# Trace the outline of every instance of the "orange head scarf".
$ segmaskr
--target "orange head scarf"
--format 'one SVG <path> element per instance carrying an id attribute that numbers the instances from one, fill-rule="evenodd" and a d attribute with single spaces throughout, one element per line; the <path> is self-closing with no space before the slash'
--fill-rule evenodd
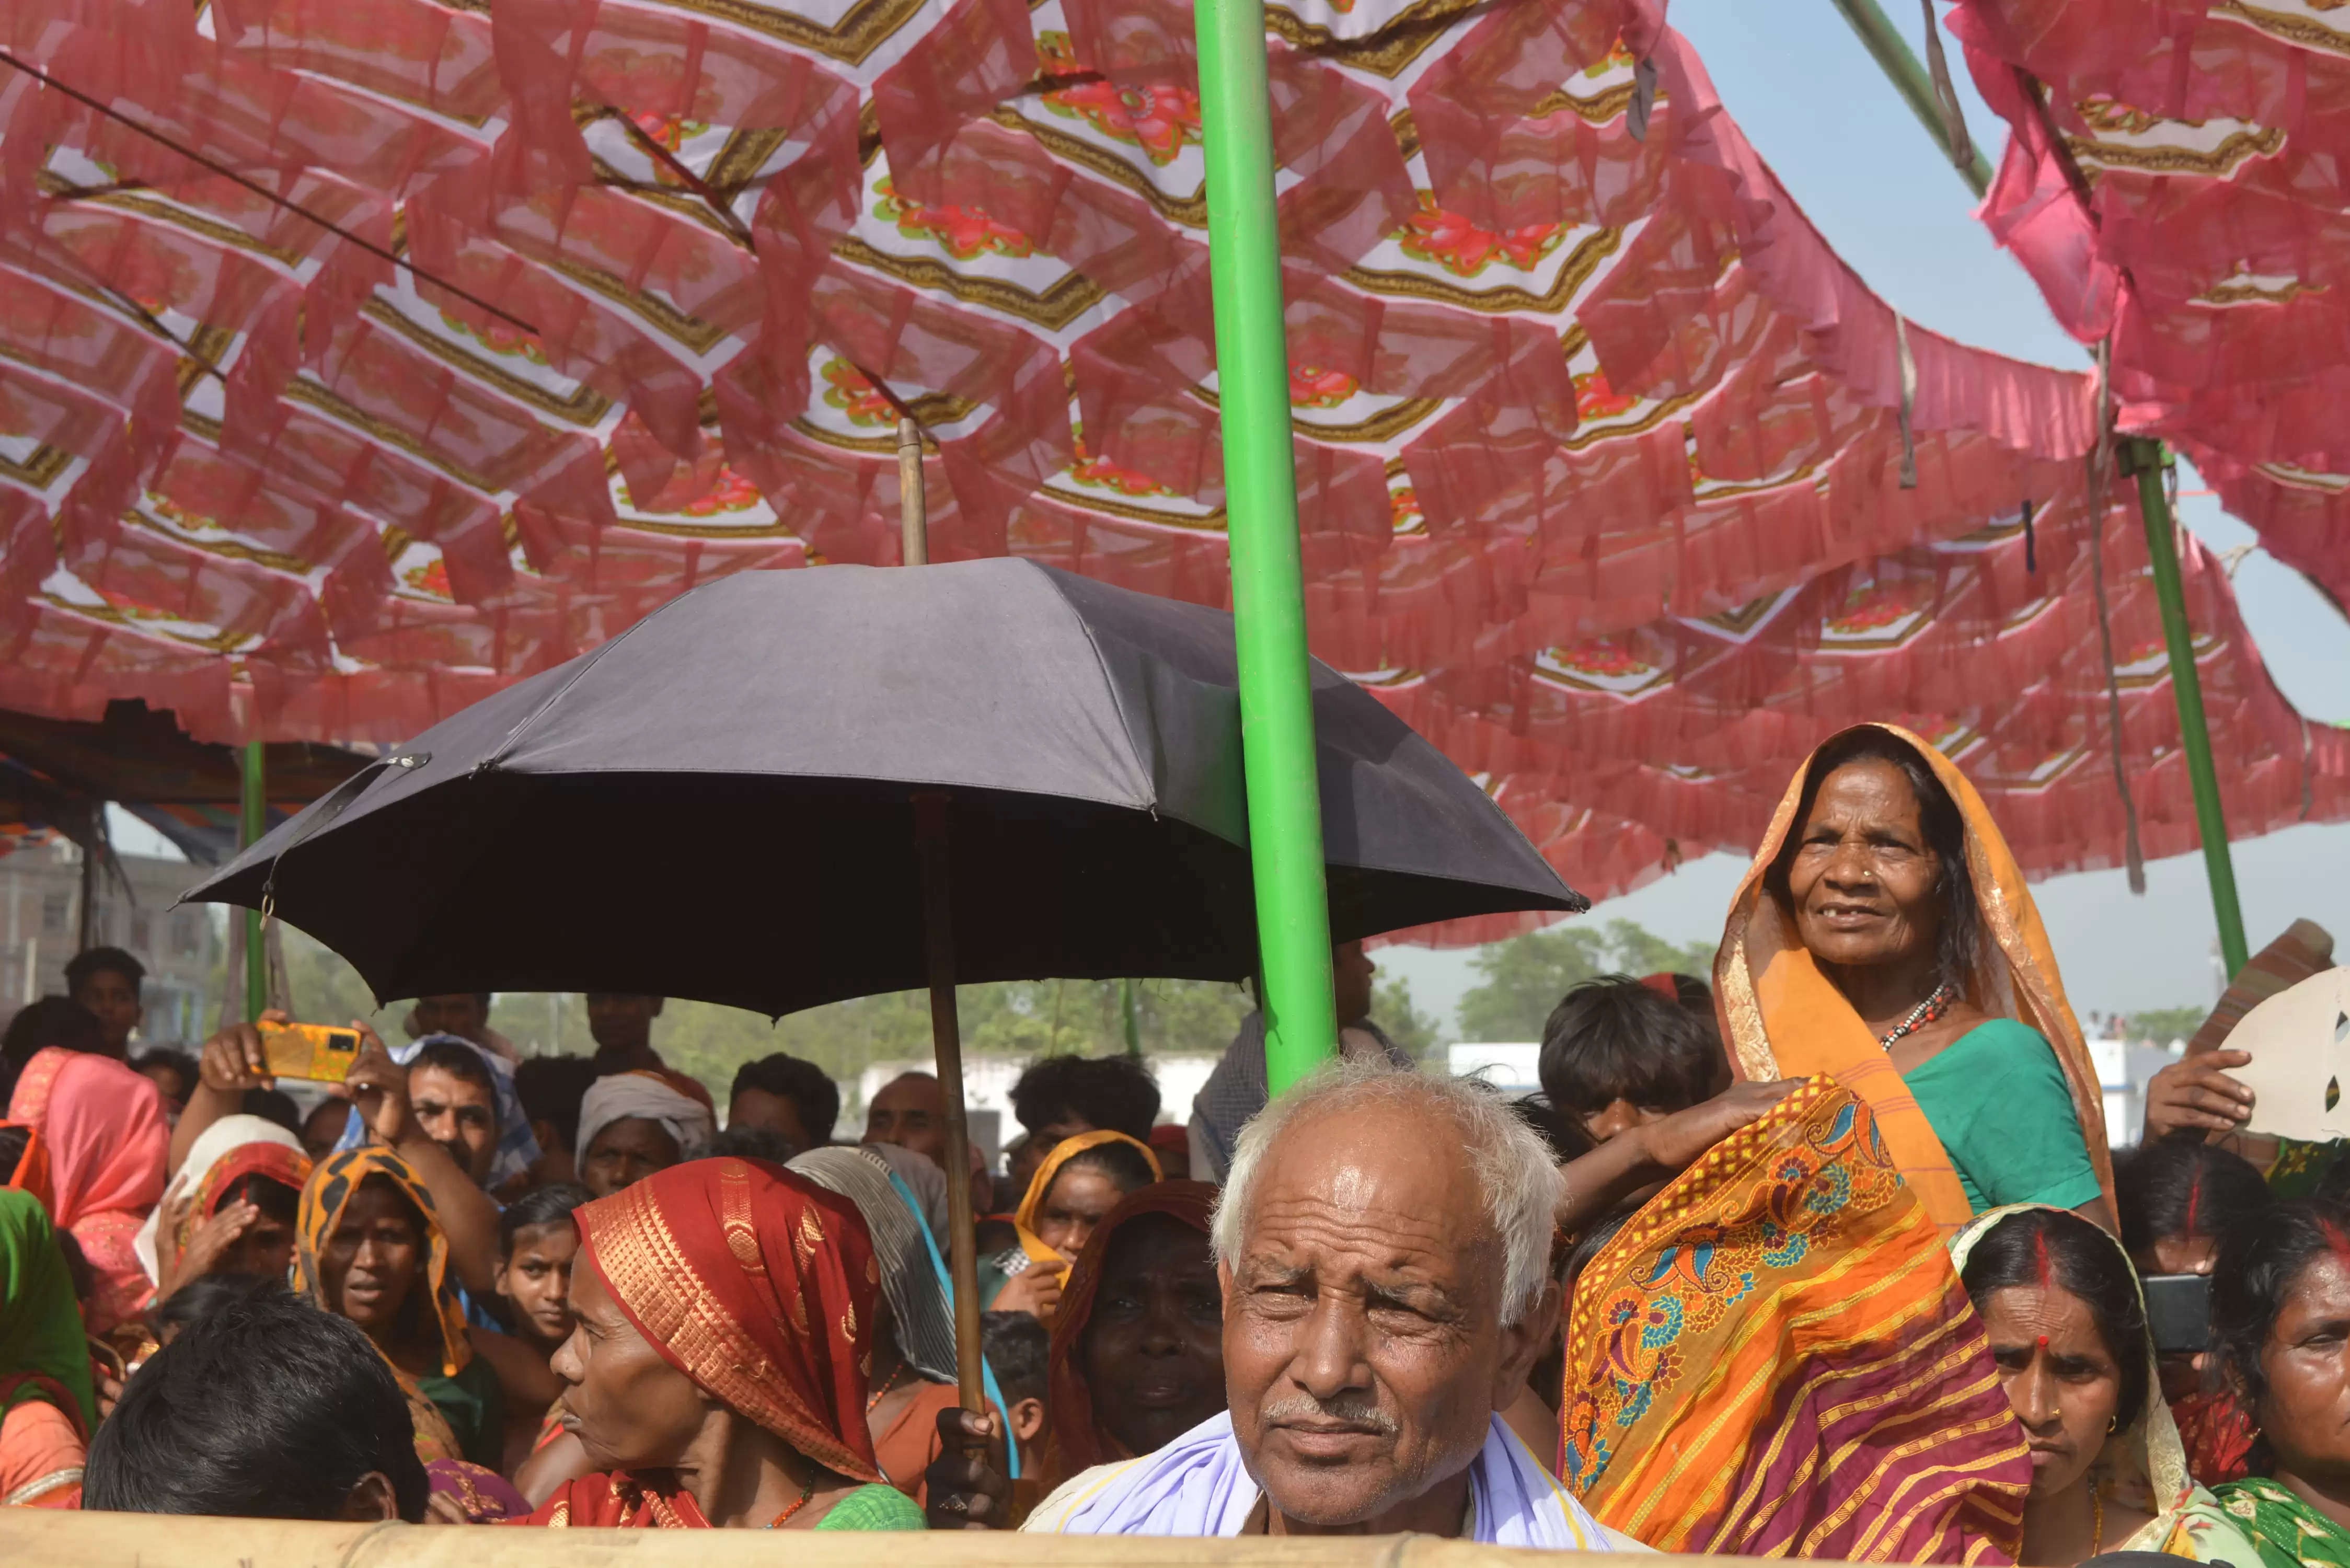
<path id="1" fill-rule="evenodd" d="M 1731 906 L 1715 965 L 1716 1002 L 1733 1069 L 1742 1078 L 1756 1080 L 1828 1075 L 1867 1102 L 1897 1167 L 1945 1234 L 1969 1222 L 1973 1213 L 1945 1149 L 1886 1052 L 1803 946 L 1792 915 L 1766 885 L 1766 874 L 1798 825 L 1795 820 L 1817 751 L 1791 782 Z M 2095 1172 L 2110 1203 L 2113 1185 L 2099 1079 L 2067 1002 L 2048 939 L 2024 879 L 1981 796 L 1951 761 L 1916 734 L 1890 724 L 1871 725 L 1912 747 L 1954 801 L 1964 826 L 1965 855 L 1986 940 L 1973 974 L 1952 977 L 1983 1012 L 2023 1023 L 2046 1037 L 2063 1067 Z"/>
<path id="2" fill-rule="evenodd" d="M 1035 1230 L 1045 1199 L 1063 1167 L 1075 1156 L 1106 1144 L 1122 1143 L 1139 1151 L 1147 1162 L 1154 1183 L 1163 1179 L 1163 1170 L 1155 1153 L 1148 1145 L 1123 1133 L 1106 1129 L 1097 1129 L 1064 1139 L 1057 1144 L 1035 1172 L 1014 1218 L 1021 1246 L 1034 1262 L 1059 1269 L 1066 1287 L 1069 1268 L 1060 1252 L 1042 1241 Z"/>
<path id="3" fill-rule="evenodd" d="M 1094 1465 L 1131 1457 L 1095 1418 L 1091 1396 L 1083 1373 L 1082 1343 L 1112 1241 L 1125 1224 L 1147 1215 L 1166 1214 L 1207 1236 L 1220 1189 L 1208 1182 L 1166 1180 L 1128 1195 L 1092 1233 L 1071 1272 L 1052 1330 L 1046 1399 L 1050 1437 L 1044 1471 L 1046 1485 L 1054 1485 Z"/>
<path id="4" fill-rule="evenodd" d="M 328 1297 L 320 1259 L 352 1197 L 368 1179 L 380 1175 L 390 1180 L 419 1212 L 426 1231 L 423 1310 L 442 1376 L 455 1376 L 473 1356 L 446 1237 L 430 1193 L 406 1160 L 382 1146 L 365 1146 L 334 1154 L 318 1163 L 302 1194 L 298 1213 L 295 1277 L 295 1293 L 308 1295 L 323 1311 L 336 1310 Z"/>
<path id="5" fill-rule="evenodd" d="M 691 1161 L 669 1168 L 576 1211 L 584 1254 L 630 1321 L 662 1356 L 712 1395 L 817 1462 L 860 1482 L 881 1480 L 865 1417 L 873 1312 L 880 1279 L 864 1222 L 851 1201 L 766 1162 L 727 1158 Z"/>
<path id="6" fill-rule="evenodd" d="M 20 1128 L 26 1133 L 26 1142 L 16 1168 L 5 1185 L 5 1189 L 27 1192 L 47 1210 L 54 1209 L 54 1195 L 50 1179 L 48 1153 L 38 1126 L 26 1122 L 0 1119 L 0 1129 Z"/>

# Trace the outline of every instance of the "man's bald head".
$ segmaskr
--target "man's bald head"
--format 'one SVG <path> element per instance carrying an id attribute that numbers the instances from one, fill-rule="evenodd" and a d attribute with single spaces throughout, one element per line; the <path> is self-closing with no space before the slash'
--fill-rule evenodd
<path id="1" fill-rule="evenodd" d="M 870 1103 L 863 1143 L 897 1145 L 926 1156 L 943 1166 L 945 1148 L 945 1100 L 940 1080 L 929 1074 L 910 1071 L 892 1080 L 877 1093 Z"/>
<path id="2" fill-rule="evenodd" d="M 1561 1184 L 1546 1146 L 1495 1096 L 1475 1085 L 1369 1066 L 1341 1066 L 1274 1103 L 1242 1132 L 1213 1232 L 1225 1293 L 1225 1363 L 1233 1428 L 1249 1469 L 1293 1529 L 1443 1529 L 1444 1521 L 1419 1517 L 1432 1495 L 1444 1506 L 1554 1324 L 1557 1296 L 1546 1275 L 1552 1220 Z"/>

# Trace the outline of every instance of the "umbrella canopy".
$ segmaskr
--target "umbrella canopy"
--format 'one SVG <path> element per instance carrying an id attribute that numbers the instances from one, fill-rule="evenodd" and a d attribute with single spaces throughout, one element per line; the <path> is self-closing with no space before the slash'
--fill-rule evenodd
<path id="1" fill-rule="evenodd" d="M 348 959 L 381 997 L 467 990 L 624 990 L 691 997 L 775 1013 L 927 982 L 912 799 L 929 790 L 948 794 L 956 976 L 965 982 L 1048 976 L 1236 978 L 1253 971 L 1256 951 L 1231 618 L 1221 612 L 1112 587 L 1014 558 L 915 568 L 742 573 L 684 595 L 602 648 L 491 697 L 422 734 L 262 840 L 188 898 L 274 908 Z M 1314 672 L 1318 760 L 1334 938 L 1507 910 L 1586 908 L 1475 784 L 1374 698 L 1319 664 Z"/>

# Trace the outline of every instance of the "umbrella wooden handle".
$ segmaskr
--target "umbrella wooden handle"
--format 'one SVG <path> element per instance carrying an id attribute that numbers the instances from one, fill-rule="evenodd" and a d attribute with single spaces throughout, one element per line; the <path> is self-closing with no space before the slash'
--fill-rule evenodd
<path id="1" fill-rule="evenodd" d="M 980 1414 L 987 1409 L 982 1377 L 981 1303 L 978 1299 L 975 1224 L 955 983 L 947 794 L 926 790 L 913 795 L 916 842 L 922 877 L 926 954 L 935 1060 L 944 1106 L 950 1236 L 949 1259 L 954 1312 L 957 1369 L 961 1404 L 965 1410 Z"/>
<path id="2" fill-rule="evenodd" d="M 926 500 L 922 464 L 923 445 L 919 425 L 912 418 L 901 417 L 898 424 L 898 449 L 900 486 L 901 565 L 917 566 L 928 564 Z"/>

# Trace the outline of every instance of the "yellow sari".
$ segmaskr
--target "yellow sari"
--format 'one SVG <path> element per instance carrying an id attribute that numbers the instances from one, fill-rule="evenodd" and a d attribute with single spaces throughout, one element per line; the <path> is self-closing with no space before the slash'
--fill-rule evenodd
<path id="1" fill-rule="evenodd" d="M 1791 781 L 1732 903 L 1714 966 L 1717 1004 L 1734 1073 L 1752 1081 L 1829 1075 L 1866 1101 L 1901 1174 L 1946 1235 L 1969 1223 L 1974 1212 L 1941 1141 L 1884 1048 L 1802 945 L 1793 916 L 1765 885 L 1766 873 L 1793 833 L 1812 759 Z M 1980 794 L 1950 760 L 1916 734 L 1890 724 L 1871 725 L 1914 747 L 1955 803 L 1964 824 L 1966 856 L 1987 940 L 1975 973 L 1962 978 L 1968 1000 L 1989 1015 L 2028 1024 L 2049 1042 L 2063 1070 L 2097 1181 L 2110 1205 L 2113 1188 L 2099 1079 L 2064 992 L 2051 946 L 2024 879 Z"/>

